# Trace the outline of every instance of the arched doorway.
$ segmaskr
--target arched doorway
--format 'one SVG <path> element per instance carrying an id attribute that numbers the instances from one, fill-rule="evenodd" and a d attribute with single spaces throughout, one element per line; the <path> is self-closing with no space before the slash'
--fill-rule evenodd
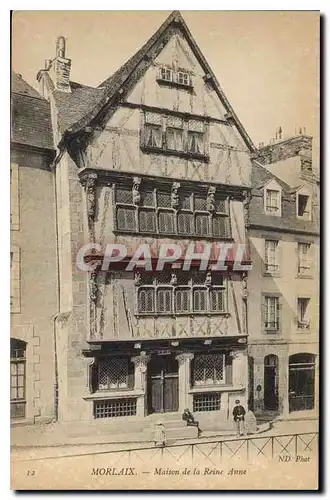
<path id="1" fill-rule="evenodd" d="M 298 353 L 300 354 L 291 355 L 289 359 L 289 411 L 292 412 L 294 411 L 309 410 L 314 408 L 315 398 L 315 355 L 307 353 Z"/>
<path id="2" fill-rule="evenodd" d="M 278 411 L 278 357 L 272 354 L 265 357 L 264 362 L 264 410 Z"/>

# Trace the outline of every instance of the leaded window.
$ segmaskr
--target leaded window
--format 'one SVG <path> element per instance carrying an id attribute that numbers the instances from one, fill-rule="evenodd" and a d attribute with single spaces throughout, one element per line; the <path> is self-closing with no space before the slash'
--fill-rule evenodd
<path id="1" fill-rule="evenodd" d="M 161 113 L 145 112 L 144 117 L 144 128 L 141 137 L 142 138 L 141 147 L 155 149 L 173 154 L 178 153 L 182 156 L 182 152 L 186 156 L 194 156 L 206 159 L 206 133 L 208 125 L 204 120 L 193 119 L 193 120 L 174 115 L 166 115 Z M 184 85 L 189 85 L 189 83 L 181 83 Z M 188 81 L 190 80 L 189 75 L 187 75 Z"/>
<path id="2" fill-rule="evenodd" d="M 10 388 L 10 393 L 11 419 L 18 419 L 25 418 L 26 414 L 26 342 L 16 339 L 11 339 L 10 346 L 10 367 L 11 371 Z"/>
<path id="3" fill-rule="evenodd" d="M 205 214 L 196 214 L 195 221 L 195 234 L 199 235 L 200 236 L 208 236 L 209 234 L 209 215 Z"/>
<path id="4" fill-rule="evenodd" d="M 159 210 L 158 213 L 158 229 L 160 233 L 165 233 L 170 234 L 174 233 L 174 215 L 173 211 L 163 210 Z"/>
<path id="5" fill-rule="evenodd" d="M 106 358 L 100 359 L 98 363 L 98 381 L 97 390 L 116 390 L 133 388 L 134 383 L 133 374 L 133 367 L 128 357 L 112 357 L 110 356 Z"/>
<path id="6" fill-rule="evenodd" d="M 221 277 L 216 275 L 212 277 L 212 283 L 206 286 L 206 274 L 201 272 L 196 272 L 192 274 L 178 270 L 173 280 L 173 274 L 165 272 L 154 274 L 144 272 L 140 274 L 140 283 L 137 289 L 136 295 L 137 305 L 136 310 L 138 314 L 222 314 L 227 312 L 227 285 L 226 280 Z"/>
<path id="7" fill-rule="evenodd" d="M 207 310 L 207 290 L 206 288 L 202 289 L 198 288 L 194 288 L 193 293 L 193 310 L 196 312 L 206 312 Z"/>
<path id="8" fill-rule="evenodd" d="M 225 382 L 225 355 L 220 353 L 215 353 L 213 354 L 204 354 L 196 355 L 193 362 L 193 386 L 209 386 L 221 384 Z"/>
<path id="9" fill-rule="evenodd" d="M 172 289 L 163 288 L 159 288 L 158 290 L 157 288 L 157 311 L 160 313 L 167 313 L 172 311 Z"/>
<path id="10" fill-rule="evenodd" d="M 140 288 L 138 291 L 138 311 L 141 313 L 153 313 L 154 311 L 154 288 Z"/>
<path id="11" fill-rule="evenodd" d="M 175 293 L 175 309 L 177 313 L 188 313 L 191 311 L 190 298 L 191 293 L 189 288 L 176 288 Z"/>
<path id="12" fill-rule="evenodd" d="M 138 200 L 134 205 L 132 190 L 126 186 L 116 185 L 114 189 L 115 195 L 116 230 L 126 232 L 152 233 L 157 234 L 198 236 L 208 238 L 227 239 L 231 237 L 231 231 L 228 200 L 221 194 L 215 196 L 214 205 L 215 210 L 207 211 L 207 191 L 197 194 L 185 189 L 180 189 L 177 204 L 173 205 L 170 186 L 167 191 L 163 188 L 140 188 L 138 192 Z"/>
<path id="13" fill-rule="evenodd" d="M 150 210 L 146 209 L 140 209 L 139 212 L 139 227 L 141 232 L 152 232 L 152 233 L 156 232 L 156 225 L 155 221 L 156 217 L 155 211 Z"/>
<path id="14" fill-rule="evenodd" d="M 117 226 L 118 230 L 130 231 L 134 231 L 136 227 L 135 214 L 135 210 L 134 208 L 122 207 L 118 207 L 117 210 Z"/>

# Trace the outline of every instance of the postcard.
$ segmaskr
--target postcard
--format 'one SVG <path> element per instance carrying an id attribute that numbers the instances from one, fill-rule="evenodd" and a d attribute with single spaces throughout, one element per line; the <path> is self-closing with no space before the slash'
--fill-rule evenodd
<path id="1" fill-rule="evenodd" d="M 17 490 L 314 490 L 318 489 L 320 168 L 319 145 L 319 11 L 217 11 L 13 11 L 12 16 L 11 146 L 10 184 L 11 196 L 11 321 L 10 344 L 11 488 Z"/>

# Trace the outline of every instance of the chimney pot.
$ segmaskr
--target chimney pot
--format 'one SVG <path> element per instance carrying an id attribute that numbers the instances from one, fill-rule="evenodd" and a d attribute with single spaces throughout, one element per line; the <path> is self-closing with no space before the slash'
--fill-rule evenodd
<path id="1" fill-rule="evenodd" d="M 66 44 L 65 38 L 63 36 L 59 36 L 57 39 L 56 46 L 56 56 L 58 57 L 65 58 L 65 54 Z"/>

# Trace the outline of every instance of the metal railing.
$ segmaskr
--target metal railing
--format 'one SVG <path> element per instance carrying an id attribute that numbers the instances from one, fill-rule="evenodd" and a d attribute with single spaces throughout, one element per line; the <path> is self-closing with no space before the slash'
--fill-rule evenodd
<path id="1" fill-rule="evenodd" d="M 70 459 L 74 457 L 81 457 L 90 456 L 96 466 L 106 463 L 107 467 L 120 465 L 120 467 L 129 466 L 147 468 L 164 465 L 169 465 L 173 467 L 180 467 L 192 465 L 199 465 L 216 467 L 221 464 L 226 465 L 231 462 L 239 461 L 246 463 L 252 463 L 261 459 L 287 462 L 299 459 L 305 460 L 309 457 L 317 457 L 318 451 L 318 433 L 314 432 L 304 433 L 279 435 L 242 437 L 239 438 L 188 443 L 169 444 L 165 446 L 158 447 L 154 445 L 143 446 L 133 445 L 124 449 L 120 449 L 94 451 L 71 454 L 61 454 L 61 460 Z M 59 457 L 46 457 L 46 460 Z M 40 458 L 35 458 L 31 460 L 40 460 Z"/>

